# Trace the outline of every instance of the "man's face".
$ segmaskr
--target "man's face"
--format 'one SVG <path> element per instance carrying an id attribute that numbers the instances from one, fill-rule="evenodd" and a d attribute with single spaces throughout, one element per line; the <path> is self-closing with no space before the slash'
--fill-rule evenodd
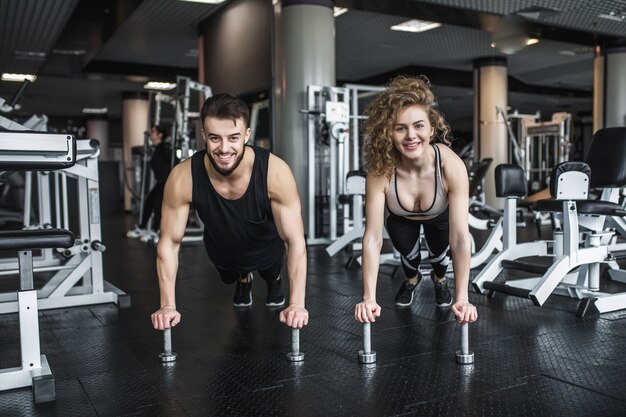
<path id="1" fill-rule="evenodd" d="M 227 119 L 220 119 L 213 117 L 209 117 L 205 119 L 202 134 L 206 144 L 208 158 L 214 169 L 220 174 L 224 176 L 228 176 L 238 167 L 242 160 L 245 152 L 245 147 L 250 135 L 250 129 L 245 126 L 243 117 L 235 120 Z"/>

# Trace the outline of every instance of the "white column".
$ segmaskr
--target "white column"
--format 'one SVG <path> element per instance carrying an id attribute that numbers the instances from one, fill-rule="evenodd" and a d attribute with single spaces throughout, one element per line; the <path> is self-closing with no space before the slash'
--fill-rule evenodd
<path id="1" fill-rule="evenodd" d="M 308 178 L 307 118 L 299 110 L 307 108 L 306 91 L 308 85 L 335 86 L 335 34 L 333 10 L 334 2 L 330 0 L 282 0 L 281 5 L 280 17 L 274 21 L 281 26 L 275 29 L 275 46 L 278 68 L 274 74 L 281 77 L 275 83 L 280 124 L 279 134 L 275 136 L 275 152 L 288 163 L 294 174 L 301 198 L 303 219 L 307 224 L 308 214 L 307 206 L 308 194 Z"/>
<path id="2" fill-rule="evenodd" d="M 492 157 L 493 161 L 485 178 L 485 194 L 486 204 L 499 209 L 504 208 L 504 200 L 496 198 L 495 191 L 494 169 L 497 165 L 508 162 L 508 142 L 506 124 L 502 117 L 497 110 L 498 106 L 506 111 L 508 103 L 507 61 L 502 57 L 487 57 L 474 60 L 474 67 L 474 150 L 479 159 Z"/>
<path id="3" fill-rule="evenodd" d="M 124 168 L 128 184 L 132 184 L 133 173 L 132 164 L 132 156 L 131 149 L 136 146 L 143 146 L 144 142 L 144 133 L 148 128 L 148 120 L 149 106 L 148 95 L 143 93 L 122 93 L 122 127 Z M 124 208 L 127 212 L 131 210 L 131 193 L 125 186 L 124 193 Z"/>
<path id="4" fill-rule="evenodd" d="M 622 127 L 626 125 L 626 46 L 621 46 L 597 46 L 594 61 L 594 82 L 593 105 L 593 130 L 594 132 L 601 128 L 610 127 Z"/>
<path id="5" fill-rule="evenodd" d="M 89 118 L 86 123 L 86 137 L 90 139 L 95 139 L 99 141 L 100 145 L 100 151 L 99 160 L 110 160 L 109 151 L 109 121 L 105 118 Z"/>

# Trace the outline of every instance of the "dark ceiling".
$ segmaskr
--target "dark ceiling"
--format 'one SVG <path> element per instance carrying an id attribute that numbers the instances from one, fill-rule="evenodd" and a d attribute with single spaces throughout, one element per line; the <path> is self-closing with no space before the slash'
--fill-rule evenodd
<path id="1" fill-rule="evenodd" d="M 626 13 L 626 0 L 337 0 L 336 5 L 349 8 L 348 12 L 336 18 L 336 75 L 339 82 L 382 84 L 397 72 L 424 73 L 431 78 L 440 106 L 455 126 L 470 129 L 472 113 L 471 69 L 474 58 L 489 56 L 506 56 L 490 46 L 495 37 L 506 38 L 509 32 L 522 32 L 539 38 L 540 42 L 507 57 L 510 80 L 509 105 L 524 114 L 540 110 L 544 118 L 557 111 L 568 111 L 578 115 L 591 114 L 594 46 L 599 43 L 614 43 L 626 40 L 626 21 L 619 16 Z M 121 117 L 121 91 L 141 91 L 146 79 L 174 81 L 175 75 L 185 75 L 197 80 L 197 25 L 222 6 L 171 0 L 0 0 L 0 72 L 35 73 L 39 77 L 20 100 L 21 110 L 4 115 L 20 119 L 34 113 L 63 117 L 80 117 L 83 107 L 109 107 L 109 118 Z M 440 28 L 421 33 L 395 32 L 388 28 L 409 18 L 416 18 L 444 23 Z M 0 82 L 0 97 L 8 100 L 20 86 L 16 83 Z"/>

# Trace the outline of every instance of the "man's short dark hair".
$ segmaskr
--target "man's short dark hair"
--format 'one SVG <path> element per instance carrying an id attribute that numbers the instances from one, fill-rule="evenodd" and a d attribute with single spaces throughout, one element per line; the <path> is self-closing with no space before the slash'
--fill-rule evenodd
<path id="1" fill-rule="evenodd" d="M 207 99 L 204 104 L 201 111 L 201 116 L 202 124 L 209 117 L 214 117 L 220 119 L 231 119 L 233 122 L 242 117 L 246 128 L 249 124 L 250 112 L 248 106 L 241 98 L 228 94 L 217 94 Z"/>

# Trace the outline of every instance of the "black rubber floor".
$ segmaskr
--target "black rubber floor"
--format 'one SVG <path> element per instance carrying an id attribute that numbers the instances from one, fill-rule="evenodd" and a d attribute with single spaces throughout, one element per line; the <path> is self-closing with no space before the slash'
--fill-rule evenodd
<path id="1" fill-rule="evenodd" d="M 346 269 L 347 254 L 329 258 L 322 247 L 310 247 L 307 298 L 311 324 L 300 332 L 300 344 L 306 361 L 295 365 L 285 359 L 291 343 L 291 331 L 278 321 L 278 310 L 265 308 L 265 284 L 260 278 L 253 283 L 253 307 L 241 309 L 232 307 L 233 286 L 222 284 L 199 244 L 186 244 L 181 251 L 177 298 L 183 321 L 172 331 L 173 347 L 179 358 L 173 366 L 161 366 L 157 355 L 162 352 L 162 334 L 152 329 L 149 316 L 159 305 L 154 248 L 122 236 L 133 220 L 129 217 L 107 220 L 103 227 L 105 245 L 105 278 L 132 296 L 132 308 L 123 311 L 110 304 L 40 312 L 42 352 L 46 354 L 56 378 L 57 402 L 35 407 L 30 389 L 0 392 L 0 416 L 292 416 L 297 417 L 370 416 L 625 416 L 626 404 L 626 311 L 581 319 L 576 317 L 577 301 L 554 296 L 541 308 L 528 301 L 499 294 L 493 299 L 471 292 L 470 299 L 478 308 L 480 321 L 470 326 L 470 348 L 476 353 L 474 366 L 456 365 L 455 353 L 460 343 L 460 328 L 448 310 L 435 307 L 432 283 L 426 280 L 420 284 L 416 301 L 410 309 L 394 309 L 393 298 L 402 278 L 389 276 L 389 267 L 380 272 L 378 298 L 384 312 L 372 327 L 372 346 L 379 356 L 376 366 L 359 366 L 356 356 L 362 341 L 362 327 L 353 320 L 354 305 L 361 298 L 362 284 L 359 268 Z M 0 364 L 2 368 L 20 365 L 17 314 L 0 315 Z"/>

